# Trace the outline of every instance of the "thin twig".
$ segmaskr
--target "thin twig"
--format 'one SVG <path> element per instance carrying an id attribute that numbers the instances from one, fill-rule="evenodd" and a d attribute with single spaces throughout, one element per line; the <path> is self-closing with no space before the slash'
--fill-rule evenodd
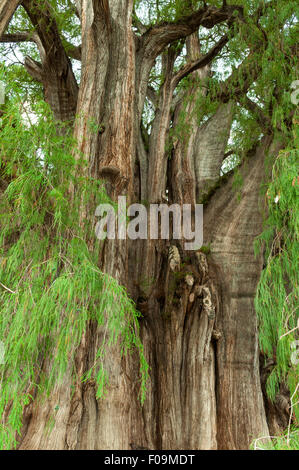
<path id="1" fill-rule="evenodd" d="M 291 408 L 290 412 L 288 428 L 287 440 L 287 444 L 289 447 L 290 437 L 290 432 L 292 419 L 293 411 L 294 406 L 293 399 L 296 395 L 297 391 L 299 387 L 299 382 L 298 382 L 294 392 L 291 397 L 290 399 L 291 403 Z"/>
<path id="2" fill-rule="evenodd" d="M 280 336 L 279 340 L 293 332 L 297 330 L 298 328 L 299 330 L 299 326 L 296 327 L 291 330 Z"/>
<path id="3" fill-rule="evenodd" d="M 15 293 L 17 292 L 13 291 L 0 282 L 0 284 L 4 289 L 13 294 L 17 294 Z"/>

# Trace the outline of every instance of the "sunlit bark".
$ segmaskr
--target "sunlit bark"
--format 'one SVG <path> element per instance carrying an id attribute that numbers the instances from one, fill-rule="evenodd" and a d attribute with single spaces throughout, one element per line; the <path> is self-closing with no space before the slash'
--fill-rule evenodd
<path id="1" fill-rule="evenodd" d="M 229 40 L 225 34 L 207 54 L 202 55 L 196 32 L 200 25 L 210 28 L 225 21 L 232 22 L 235 9 L 242 17 L 242 8 L 224 5 L 221 9 L 206 5 L 196 12 L 176 22 L 155 25 L 137 38 L 132 29 L 133 0 L 84 0 L 76 2 L 82 26 L 82 44 L 80 51 L 82 74 L 79 92 L 69 59 L 60 39 L 57 27 L 46 4 L 37 13 L 34 0 L 25 0 L 23 4 L 36 30 L 41 62 L 27 58 L 26 67 L 33 77 L 44 84 L 46 99 L 58 120 L 75 120 L 74 131 L 80 154 L 86 160 L 89 176 L 104 179 L 108 194 L 113 199 L 125 194 L 129 202 L 195 204 L 204 197 L 209 200 L 205 206 L 204 243 L 211 246 L 211 255 L 200 252 L 186 252 L 180 243 L 161 240 L 105 242 L 99 267 L 125 285 L 143 316 L 140 322 L 142 342 L 150 368 L 150 380 L 145 404 L 141 406 L 139 399 L 139 363 L 135 354 L 121 359 L 119 349 L 115 348 L 104 361 L 110 382 L 106 399 L 96 400 L 94 383 L 77 380 L 71 394 L 71 371 L 45 402 L 32 402 L 25 410 L 23 431 L 19 443 L 19 449 L 126 449 L 142 447 L 153 449 L 246 449 L 253 437 L 268 433 L 259 372 L 259 357 L 256 318 L 253 301 L 263 259 L 254 257 L 253 242 L 262 229 L 260 187 L 265 177 L 264 162 L 268 151 L 276 155 L 279 148 L 268 135 L 247 157 L 241 169 L 244 179 L 241 201 L 233 190 L 232 175 L 219 189 L 220 169 L 224 158 L 234 113 L 234 103 L 245 92 L 259 70 L 250 54 L 239 67 L 245 73 L 243 86 L 236 85 L 236 71 L 220 88 L 218 93 L 219 107 L 206 123 L 198 126 L 193 95 L 205 96 L 204 80 L 209 76 L 211 62 Z M 103 334 L 100 328 L 91 323 L 76 354 L 76 377 L 91 366 Z M 154 103 L 155 115 L 148 142 L 142 136 L 141 117 L 146 96 Z M 161 53 L 164 80 L 158 95 L 149 86 L 149 75 L 155 60 Z M 187 64 L 177 71 L 174 66 L 178 51 L 173 47 L 173 41 L 186 37 Z M 188 104 L 185 110 L 189 130 L 182 140 L 177 132 L 185 100 Z M 1 6 L 18 2 L 1 2 L 0 15 L 2 35 L 13 12 Z M 175 93 L 178 82 L 191 73 L 191 87 L 181 95 Z M 169 249 L 175 243 L 177 252 L 176 270 L 170 262 Z M 171 123 L 174 133 L 171 148 L 167 148 Z M 86 206 L 82 211 L 82 218 L 94 216 Z M 47 423 L 54 414 L 55 421 L 50 433 Z M 235 96 L 230 92 L 235 84 Z"/>

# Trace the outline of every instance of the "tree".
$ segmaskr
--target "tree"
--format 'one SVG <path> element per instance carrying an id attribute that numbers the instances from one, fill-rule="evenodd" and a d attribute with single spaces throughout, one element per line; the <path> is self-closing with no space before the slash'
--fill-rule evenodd
<path id="1" fill-rule="evenodd" d="M 7 359 L 3 367 L 3 393 L 1 407 L 3 414 L 2 447 L 9 448 L 15 443 L 19 449 L 126 449 L 143 447 L 154 449 L 246 449 L 254 439 L 285 428 L 289 421 L 289 389 L 285 384 L 290 370 L 296 376 L 293 366 L 288 366 L 290 352 L 284 354 L 285 366 L 276 378 L 273 402 L 267 398 L 262 381 L 272 369 L 261 360 L 254 300 L 264 263 L 263 249 L 257 256 L 253 249 L 255 239 L 263 232 L 264 185 L 271 179 L 271 169 L 281 150 L 293 147 L 294 106 L 290 99 L 290 85 L 296 78 L 297 57 L 295 1 L 248 2 L 157 1 L 109 0 L 54 1 L 26 0 L 19 2 L 1 1 L 0 13 L 1 41 L 26 53 L 24 69 L 12 64 L 5 76 L 27 84 L 27 90 L 13 88 L 3 111 L 2 146 L 2 197 L 5 216 L 1 234 L 3 264 L 1 272 L 3 315 L 1 334 L 6 339 Z M 116 201 L 119 195 L 126 195 L 128 203 L 161 204 L 204 204 L 204 246 L 198 251 L 184 251 L 184 244 L 176 240 L 119 240 L 98 242 L 94 234 L 95 211 L 98 201 Z M 16 95 L 31 103 L 30 113 L 40 116 L 38 123 L 25 128 L 16 101 Z M 17 149 L 12 146 L 11 135 L 18 137 Z M 80 61 L 80 85 L 77 79 L 78 67 L 73 60 Z M 289 316 L 287 327 L 293 326 L 293 316 Z M 273 357 L 275 347 L 264 352 Z M 286 292 L 292 292 L 292 277 Z"/>

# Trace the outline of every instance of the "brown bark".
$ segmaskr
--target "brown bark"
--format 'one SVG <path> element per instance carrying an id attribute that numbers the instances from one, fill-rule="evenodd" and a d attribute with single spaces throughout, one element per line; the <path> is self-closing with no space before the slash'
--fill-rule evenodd
<path id="1" fill-rule="evenodd" d="M 0 37 L 2 36 L 6 29 L 13 15 L 20 4 L 22 0 L 1 0 L 0 7 Z"/>
<path id="2" fill-rule="evenodd" d="M 259 193 L 261 184 L 265 179 L 265 157 L 268 152 L 273 156 L 282 148 L 280 143 L 272 143 L 272 136 L 263 139 L 262 143 L 243 165 L 242 172 L 244 179 L 240 202 L 238 193 L 232 194 L 232 181 L 227 182 L 212 199 L 206 208 L 204 226 L 206 243 L 212 242 L 210 262 L 213 273 L 213 278 L 220 296 L 220 307 L 217 317 L 217 327 L 221 334 L 221 339 L 217 344 L 217 423 L 219 448 L 230 449 L 247 449 L 253 436 L 268 436 L 268 430 L 260 384 L 257 320 L 253 302 L 263 262 L 262 256 L 254 257 L 253 242 L 262 230 L 262 207 Z"/>
<path id="3" fill-rule="evenodd" d="M 247 449 L 253 437 L 268 434 L 259 374 L 257 331 L 253 300 L 262 260 L 254 258 L 252 242 L 260 230 L 262 218 L 259 209 L 259 191 L 265 154 L 271 143 L 268 137 L 244 165 L 244 184 L 241 202 L 231 192 L 231 179 L 212 199 L 206 209 L 205 233 L 206 243 L 212 242 L 212 251 L 209 260 L 201 253 L 193 254 L 189 266 L 183 266 L 182 258 L 177 268 L 181 275 L 177 278 L 162 249 L 161 242 L 157 244 L 153 284 L 146 288 L 141 285 L 137 304 L 144 316 L 142 323 L 142 340 L 152 373 L 146 402 L 142 409 L 137 399 L 138 361 L 134 357 L 119 361 L 119 350 L 112 354 L 105 365 L 109 369 L 111 383 L 106 400 L 97 402 L 92 384 L 82 387 L 77 403 L 68 401 L 68 380 L 53 394 L 50 402 L 34 409 L 21 449 L 43 448 L 114 449 L 136 447 L 155 449 Z M 47 418 L 57 403 L 64 403 L 55 418 L 55 426 L 50 435 L 45 434 L 44 428 Z M 100 335 L 93 327 L 89 332 L 85 347 L 91 352 L 96 350 Z M 135 271 L 134 277 L 141 279 Z"/>
<path id="4" fill-rule="evenodd" d="M 46 401 L 33 403 L 26 409 L 23 432 L 19 444 L 19 449 L 126 449 L 142 447 L 153 449 L 246 449 L 254 437 L 268 433 L 259 373 L 257 329 L 253 300 L 262 264 L 261 258 L 254 259 L 253 240 L 261 232 L 260 187 L 265 175 L 264 162 L 267 152 L 277 154 L 278 148 L 268 135 L 242 165 L 244 184 L 240 203 L 232 187 L 232 176 L 214 195 L 205 208 L 205 244 L 211 244 L 211 254 L 207 256 L 200 252 L 185 252 L 179 243 L 161 240 L 105 242 L 99 267 L 126 286 L 142 315 L 141 336 L 151 373 L 146 400 L 143 408 L 138 400 L 139 374 L 138 356 L 132 355 L 121 359 L 119 348 L 115 347 L 104 360 L 110 383 L 105 400 L 96 400 L 94 383 L 75 382 L 75 392 L 71 395 L 72 374 L 71 370 Z M 200 24 L 208 28 L 227 20 L 231 21 L 235 6 L 205 7 L 176 23 L 156 25 L 136 39 L 131 27 L 133 0 L 102 1 L 84 0 L 77 3 L 82 24 L 82 74 L 79 95 L 68 57 L 59 38 L 57 28 L 46 5 L 37 15 L 31 7 L 35 2 L 25 0 L 24 5 L 36 29 L 44 51 L 41 64 L 30 62 L 33 76 L 44 82 L 46 98 L 58 119 L 72 119 L 77 113 L 74 134 L 91 176 L 103 178 L 110 196 L 126 195 L 129 201 L 162 202 L 168 192 L 169 202 L 194 205 L 218 181 L 233 117 L 233 105 L 227 85 L 235 80 L 234 76 L 220 88 L 219 97 L 223 102 L 212 117 L 198 129 L 193 94 L 207 94 L 200 81 L 208 76 L 210 62 L 227 42 L 226 35 L 207 55 L 202 56 L 195 32 Z M 78 377 L 91 366 L 103 334 L 103 330 L 91 323 L 77 352 L 76 373 Z M 166 150 L 170 124 L 177 128 L 184 98 L 189 98 L 187 112 L 190 129 L 184 140 L 177 137 L 172 141 L 171 161 Z M 155 116 L 147 150 L 140 128 L 141 114 L 147 94 L 155 104 Z M 148 78 L 155 58 L 163 52 L 164 81 L 157 96 L 148 88 Z M 174 72 L 176 52 L 172 45 L 175 40 L 187 37 L 188 65 Z M 180 80 L 191 72 L 195 82 L 184 97 L 173 96 Z M 82 218 L 91 216 L 88 208 L 82 208 Z M 54 426 L 50 433 L 47 424 L 53 417 Z M 245 73 L 253 61 L 245 59 Z"/>
<path id="5" fill-rule="evenodd" d="M 41 58 L 41 63 L 40 65 L 28 57 L 25 63 L 28 72 L 34 77 L 43 83 L 45 98 L 52 110 L 55 118 L 60 121 L 70 121 L 74 120 L 77 103 L 78 91 L 78 86 L 72 68 L 70 61 L 64 49 L 55 20 L 53 19 L 49 5 L 45 2 L 38 2 L 35 0 L 23 0 L 22 4 L 36 30 L 35 35 Z"/>

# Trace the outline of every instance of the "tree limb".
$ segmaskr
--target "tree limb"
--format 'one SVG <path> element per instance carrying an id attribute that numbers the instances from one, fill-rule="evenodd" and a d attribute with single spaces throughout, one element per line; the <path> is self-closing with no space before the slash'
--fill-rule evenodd
<path id="1" fill-rule="evenodd" d="M 137 49 L 137 86 L 139 87 L 138 106 L 138 113 L 140 118 L 147 90 L 149 75 L 155 59 L 169 44 L 189 36 L 199 28 L 199 26 L 203 26 L 209 29 L 222 22 L 227 21 L 231 24 L 236 17 L 242 17 L 243 13 L 243 8 L 239 6 L 231 5 L 219 9 L 213 6 L 206 5 L 190 15 L 180 18 L 177 22 L 161 23 L 156 25 L 151 28 L 144 34 L 140 38 Z M 236 11 L 239 13 L 234 17 Z"/>
<path id="2" fill-rule="evenodd" d="M 22 32 L 11 34 L 6 34 L 0 37 L 0 42 L 3 43 L 13 43 L 28 42 L 32 42 L 36 44 L 38 48 L 40 55 L 42 61 L 45 60 L 45 51 L 41 41 L 38 35 L 35 31 L 28 31 L 26 32 Z"/>
<path id="3" fill-rule="evenodd" d="M 43 83 L 43 74 L 42 63 L 38 62 L 31 58 L 32 57 L 27 56 L 26 58 L 25 56 L 25 64 L 24 64 L 27 71 L 31 76 L 31 77 L 39 82 Z"/>
<path id="4" fill-rule="evenodd" d="M 77 46 L 75 46 L 64 39 L 66 52 L 69 57 L 76 60 L 81 61 L 82 51 L 82 47 L 81 45 Z"/>
<path id="5" fill-rule="evenodd" d="M 31 42 L 36 43 L 39 49 L 40 54 L 43 49 L 43 56 L 45 53 L 38 35 L 35 31 L 20 32 L 12 34 L 5 34 L 0 37 L 0 43 L 12 43 Z M 81 61 L 81 45 L 75 46 L 69 42 L 63 37 L 63 40 L 68 57 Z"/>
<path id="6" fill-rule="evenodd" d="M 158 96 L 154 88 L 149 85 L 147 91 L 147 97 L 151 102 L 154 106 L 155 107 L 157 106 L 158 98 Z"/>
<path id="7" fill-rule="evenodd" d="M 174 78 L 176 85 L 177 86 L 180 81 L 188 75 L 198 69 L 204 67 L 210 63 L 217 55 L 227 43 L 230 39 L 226 33 L 210 50 L 208 53 L 202 56 L 198 59 L 190 62 L 184 65 L 177 73 Z"/>
<path id="8" fill-rule="evenodd" d="M 241 97 L 243 98 L 238 100 L 241 106 L 245 107 L 248 110 L 253 114 L 254 114 L 260 126 L 266 131 L 272 127 L 271 121 L 264 113 L 261 107 L 259 106 L 254 102 L 246 95 L 245 95 Z"/>
<path id="9" fill-rule="evenodd" d="M 35 41 L 33 37 L 33 33 L 27 32 L 22 32 L 18 33 L 10 34 L 5 34 L 1 36 L 0 41 L 2 43 L 15 43 L 26 42 L 30 41 L 35 42 Z"/>
<path id="10" fill-rule="evenodd" d="M 57 120 L 68 121 L 73 119 L 76 111 L 78 92 L 78 86 L 73 72 L 71 63 L 64 48 L 59 32 L 58 27 L 51 12 L 51 8 L 47 1 L 43 2 L 36 0 L 23 0 L 23 6 L 27 13 L 30 19 L 44 51 L 42 58 L 42 80 L 45 92 L 45 99 L 50 105 Z M 39 77 L 36 66 L 30 59 L 27 59 L 27 64 L 35 76 Z"/>
<path id="11" fill-rule="evenodd" d="M 1 0 L 0 5 L 0 37 L 2 36 L 6 29 L 14 13 L 20 4 L 22 0 Z"/>
<path id="12" fill-rule="evenodd" d="M 213 6 L 208 6 L 200 9 L 188 16 L 182 18 L 175 22 L 158 24 L 147 31 L 143 36 L 144 47 L 146 56 L 155 58 L 157 56 L 164 50 L 167 45 L 181 38 L 185 38 L 197 30 L 201 26 L 210 29 L 216 25 L 225 21 L 234 19 L 234 12 L 239 11 L 239 16 L 243 16 L 243 8 L 237 5 L 229 5 L 220 9 Z"/>

